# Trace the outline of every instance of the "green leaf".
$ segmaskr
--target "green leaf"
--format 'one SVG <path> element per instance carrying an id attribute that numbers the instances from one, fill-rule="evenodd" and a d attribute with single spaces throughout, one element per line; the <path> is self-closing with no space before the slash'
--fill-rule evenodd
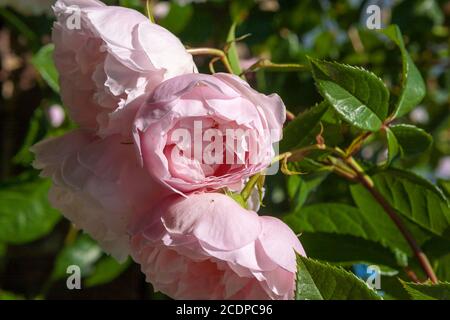
<path id="1" fill-rule="evenodd" d="M 450 238 L 450 209 L 447 200 L 440 190 L 426 180 L 414 174 L 405 171 L 390 169 L 376 174 L 372 176 L 376 188 L 390 204 L 395 209 L 404 217 L 418 226 L 436 235 L 442 236 Z"/>
<path id="2" fill-rule="evenodd" d="M 360 210 L 349 205 L 336 203 L 323 203 L 305 207 L 285 217 L 284 221 L 293 229 L 295 233 L 310 232 L 322 232 L 359 237 L 367 240 L 377 242 L 390 249 L 394 253 L 399 250 L 405 252 L 409 252 L 409 247 L 407 243 L 399 233 L 396 227 L 384 212 L 373 210 Z"/>
<path id="3" fill-rule="evenodd" d="M 288 176 L 287 181 L 287 191 L 291 202 L 291 206 L 294 212 L 301 208 L 307 199 L 308 195 L 320 185 L 324 181 L 328 174 L 326 173 L 317 173 L 303 176 L 297 175 Z"/>
<path id="4" fill-rule="evenodd" d="M 380 220 L 380 225 L 384 226 L 381 228 L 386 228 L 386 232 L 383 231 L 383 243 L 393 249 L 396 248 L 410 257 L 414 255 L 410 247 L 401 235 L 398 229 L 381 206 L 363 186 L 359 185 L 353 185 L 351 188 L 351 193 L 355 202 L 362 213 L 369 216 L 376 217 Z M 401 221 L 414 236 L 419 245 L 425 243 L 432 235 L 413 222 L 403 217 L 399 214 Z"/>
<path id="5" fill-rule="evenodd" d="M 406 279 L 408 278 L 404 273 L 404 271 L 400 271 L 398 274 L 390 276 L 381 275 L 381 279 L 380 280 L 382 288 L 383 295 L 383 299 L 388 300 L 410 300 L 410 297 L 406 291 L 402 284 L 401 276 Z"/>
<path id="6" fill-rule="evenodd" d="M 228 44 L 227 56 L 234 74 L 239 75 L 242 73 L 242 69 L 240 65 L 240 61 L 236 46 L 235 39 L 236 41 L 235 33 L 237 25 L 237 22 L 234 22 L 231 26 L 227 36 L 227 40 L 226 40 Z"/>
<path id="7" fill-rule="evenodd" d="M 297 261 L 298 265 L 295 298 L 298 300 L 381 300 L 381 298 L 361 280 L 351 273 L 343 269 L 300 256 L 299 255 Z"/>
<path id="8" fill-rule="evenodd" d="M 71 244 L 62 249 L 62 251 L 57 256 L 51 276 L 52 281 L 55 281 L 67 277 L 67 268 L 71 265 L 75 265 L 80 268 L 82 277 L 85 277 L 93 273 L 94 268 L 94 264 L 99 260 L 102 255 L 102 251 L 95 241 L 91 239 L 88 235 L 82 234 Z"/>
<path id="9" fill-rule="evenodd" d="M 87 287 L 91 287 L 108 283 L 112 281 L 122 274 L 126 269 L 130 266 L 131 262 L 129 259 L 123 263 L 119 263 L 113 258 L 109 256 L 105 256 L 98 261 L 93 272 L 89 277 L 85 279 L 85 284 Z"/>
<path id="10" fill-rule="evenodd" d="M 447 199 L 450 198 L 450 180 L 448 180 L 438 179 L 437 183 L 438 185 L 441 189 L 445 195 Z"/>
<path id="11" fill-rule="evenodd" d="M 366 240 L 360 237 L 327 233 L 313 232 L 315 233 L 305 232 L 300 235 L 301 242 L 309 257 L 334 263 L 344 265 L 351 265 L 355 263 L 364 263 L 382 265 L 395 268 L 399 266 L 404 266 L 408 264 L 404 254 L 400 252 L 393 254 L 392 251 L 375 242 Z"/>
<path id="12" fill-rule="evenodd" d="M 344 120 L 354 126 L 364 130 L 375 131 L 380 129 L 383 121 L 387 116 L 388 112 L 389 92 L 381 79 L 372 73 L 361 68 L 335 63 L 310 59 L 313 75 L 317 86 L 321 94 L 333 107 Z"/>
<path id="13" fill-rule="evenodd" d="M 429 149 L 432 142 L 432 138 L 430 134 L 427 133 L 423 130 L 412 125 L 402 124 L 390 126 L 390 129 L 395 136 L 400 146 L 400 149 L 403 156 L 415 156 L 421 154 Z"/>
<path id="14" fill-rule="evenodd" d="M 53 56 L 54 48 L 54 44 L 49 44 L 44 46 L 36 53 L 32 59 L 32 63 L 39 72 L 42 77 L 51 88 L 57 93 L 59 93 L 58 72 L 54 63 Z"/>
<path id="15" fill-rule="evenodd" d="M 28 181 L 20 182 L 0 188 L 0 242 L 11 244 L 20 244 L 30 242 L 40 238 L 50 232 L 61 217 L 55 209 L 51 208 L 48 202 L 47 196 L 50 184 L 48 180 L 39 179 Z"/>
<path id="16" fill-rule="evenodd" d="M 311 135 L 317 134 L 316 128 L 319 124 L 322 118 L 328 110 L 328 103 L 323 102 L 315 106 L 300 114 L 283 129 L 283 138 L 280 143 L 279 148 L 281 153 L 303 147 L 311 143 Z"/>
<path id="17" fill-rule="evenodd" d="M 433 261 L 433 268 L 435 269 L 436 275 L 441 281 L 450 281 L 450 254 L 447 254 Z M 450 247 L 447 248 L 450 250 Z"/>
<path id="18" fill-rule="evenodd" d="M 398 154 L 400 149 L 397 138 L 390 128 L 386 128 L 386 136 L 388 147 L 388 158 L 386 164 L 387 165 L 388 165 L 395 159 Z"/>
<path id="19" fill-rule="evenodd" d="M 402 57 L 402 77 L 401 92 L 396 103 L 393 113 L 393 117 L 399 117 L 409 112 L 422 101 L 426 93 L 426 89 L 425 84 L 421 75 L 411 58 L 406 49 L 404 43 L 400 29 L 396 25 L 392 25 L 381 31 L 387 36 L 399 47 Z"/>
<path id="20" fill-rule="evenodd" d="M 450 283 L 443 282 L 436 284 L 426 284 L 408 283 L 401 281 L 404 287 L 413 300 L 450 300 Z"/>

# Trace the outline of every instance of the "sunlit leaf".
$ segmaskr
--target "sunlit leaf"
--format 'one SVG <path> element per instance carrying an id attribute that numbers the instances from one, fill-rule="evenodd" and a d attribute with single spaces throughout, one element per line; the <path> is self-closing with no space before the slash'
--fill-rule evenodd
<path id="1" fill-rule="evenodd" d="M 381 298 L 361 280 L 351 273 L 341 268 L 335 267 L 328 264 L 303 257 L 298 256 L 298 265 L 296 287 L 296 300 L 380 300 Z"/>
<path id="2" fill-rule="evenodd" d="M 370 72 L 361 68 L 354 67 L 337 63 L 310 59 L 314 78 L 317 86 L 323 97 L 329 102 L 342 118 L 352 125 L 364 130 L 375 131 L 379 130 L 388 113 L 388 109 L 389 93 L 382 80 Z"/>

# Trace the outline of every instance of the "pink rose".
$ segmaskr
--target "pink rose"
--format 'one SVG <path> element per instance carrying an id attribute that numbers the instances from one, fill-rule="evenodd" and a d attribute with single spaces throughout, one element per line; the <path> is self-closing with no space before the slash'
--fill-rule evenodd
<path id="1" fill-rule="evenodd" d="M 141 106 L 135 120 L 134 133 L 135 142 L 144 165 L 151 174 L 173 190 L 180 193 L 220 189 L 226 187 L 235 190 L 240 188 L 243 180 L 267 167 L 271 162 L 275 154 L 273 144 L 281 139 L 282 127 L 285 117 L 285 106 L 278 95 L 266 96 L 255 91 L 245 82 L 236 76 L 220 73 L 212 75 L 198 74 L 188 74 L 169 79 L 158 86 L 145 104 Z"/>
<path id="2" fill-rule="evenodd" d="M 244 209 L 228 196 L 216 193 L 191 194 L 188 198 L 177 196 L 170 197 L 157 208 L 158 213 L 147 217 L 147 221 L 142 221 L 142 228 L 132 237 L 131 254 L 135 261 L 140 264 L 148 282 L 152 283 L 155 289 L 160 291 L 175 299 L 293 299 L 296 271 L 296 252 L 305 256 L 302 246 L 293 232 L 279 219 L 272 217 L 259 217 L 255 212 Z"/>
<path id="3" fill-rule="evenodd" d="M 132 145 L 123 143 L 120 135 L 116 135 L 103 139 L 99 139 L 83 130 L 79 129 L 60 137 L 47 139 L 33 146 L 31 150 L 35 153 L 36 159 L 33 164 L 35 168 L 41 169 L 41 176 L 51 178 L 53 183 L 49 193 L 49 199 L 52 206 L 56 208 L 77 227 L 82 229 L 99 242 L 103 249 L 119 260 L 124 260 L 129 254 L 129 243 L 128 226 L 137 216 L 141 212 L 147 212 L 160 196 L 164 194 L 162 190 L 158 189 L 159 184 L 154 183 L 149 175 L 139 165 Z"/>
<path id="4" fill-rule="evenodd" d="M 192 56 L 188 54 L 179 39 L 165 29 L 150 22 L 148 18 L 136 11 L 121 7 L 107 6 L 96 0 L 58 0 L 53 8 L 57 18 L 53 31 L 53 41 L 55 45 L 55 62 L 60 75 L 61 94 L 64 103 L 68 108 L 72 119 L 84 128 L 99 129 L 99 133 L 103 135 L 120 132 L 129 135 L 130 126 L 136 110 L 148 92 L 163 81 L 175 76 L 196 71 Z"/>

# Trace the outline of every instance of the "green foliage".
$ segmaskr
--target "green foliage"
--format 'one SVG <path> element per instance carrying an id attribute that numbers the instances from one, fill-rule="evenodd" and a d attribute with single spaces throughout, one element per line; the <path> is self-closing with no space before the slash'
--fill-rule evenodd
<path id="1" fill-rule="evenodd" d="M 143 7 L 142 1 L 138 0 L 119 0 L 119 5 L 125 7 L 137 10 L 137 11 L 144 12 Z"/>
<path id="2" fill-rule="evenodd" d="M 118 263 L 114 258 L 107 256 L 100 259 L 96 265 L 94 270 L 90 276 L 86 278 L 85 283 L 87 287 L 91 287 L 100 285 L 108 283 L 114 280 L 128 268 L 131 264 L 131 260 L 126 260 L 128 261 L 122 263 Z"/>
<path id="3" fill-rule="evenodd" d="M 22 296 L 11 292 L 0 290 L 0 301 L 5 300 L 23 300 L 26 299 Z"/>
<path id="4" fill-rule="evenodd" d="M 296 233 L 309 232 L 318 232 L 352 236 L 379 243 L 391 249 L 393 253 L 399 250 L 408 251 L 409 247 L 386 214 L 381 211 L 375 210 L 365 210 L 356 208 L 345 204 L 333 203 L 325 203 L 305 207 L 290 215 L 286 216 L 285 220 Z"/>
<path id="5" fill-rule="evenodd" d="M 59 280 L 64 279 L 68 276 L 67 272 L 67 268 L 72 265 L 77 265 L 80 269 L 81 275 L 84 279 L 84 283 L 86 287 L 92 287 L 106 284 L 112 281 L 122 274 L 129 266 L 131 261 L 127 260 L 126 262 L 120 263 L 113 258 L 104 254 L 98 244 L 86 234 L 80 234 L 73 242 L 66 245 L 60 252 L 56 258 L 54 266 L 50 276 L 51 283 Z"/>
<path id="6" fill-rule="evenodd" d="M 393 110 L 393 114 L 395 117 L 399 117 L 409 112 L 421 102 L 425 95 L 426 91 L 425 85 L 420 73 L 412 60 L 405 47 L 401 32 L 398 26 L 393 25 L 383 30 L 383 33 L 389 37 L 399 48 L 401 52 L 403 69 L 402 70 L 402 90 Z"/>
<path id="7" fill-rule="evenodd" d="M 389 93 L 382 80 L 377 77 L 373 74 L 363 69 L 341 64 L 311 59 L 311 65 L 314 77 L 319 90 L 322 95 L 339 114 L 349 123 L 364 130 L 375 131 L 380 129 L 382 122 L 387 116 L 388 109 Z"/>
<path id="8" fill-rule="evenodd" d="M 240 61 L 236 46 L 236 35 L 235 37 L 237 23 L 233 22 L 231 26 L 226 39 L 228 44 L 227 56 L 234 74 L 239 75 L 242 73 L 242 69 L 240 65 Z"/>
<path id="9" fill-rule="evenodd" d="M 309 257 L 320 260 L 348 266 L 357 263 L 361 263 L 378 264 L 384 266 L 389 266 L 395 268 L 401 265 L 407 265 L 407 263 L 402 255 L 393 254 L 390 250 L 375 242 L 366 240 L 359 237 L 329 233 L 315 232 L 303 232 L 299 238 Z"/>
<path id="10" fill-rule="evenodd" d="M 433 265 L 435 269 L 437 277 L 442 281 L 450 282 L 450 253 L 449 253 L 438 258 L 433 261 Z M 447 250 L 450 250 L 449 246 L 448 248 L 447 246 Z"/>
<path id="11" fill-rule="evenodd" d="M 327 111 L 328 107 L 327 103 L 324 102 L 311 108 L 299 115 L 283 129 L 283 139 L 280 143 L 280 151 L 281 153 L 299 148 L 307 145 L 311 143 L 317 133 L 317 128 L 322 118 Z"/>
<path id="12" fill-rule="evenodd" d="M 422 284 L 402 282 L 402 283 L 406 290 L 413 300 L 450 300 L 450 283 L 428 284 Z"/>
<path id="13" fill-rule="evenodd" d="M 40 179 L 19 182 L 9 185 L 5 185 L 0 188 L 0 242 L 11 244 L 21 244 L 30 242 L 40 238 L 48 234 L 59 220 L 60 216 L 58 212 L 49 206 L 47 197 L 50 181 Z"/>
<path id="14" fill-rule="evenodd" d="M 326 173 L 318 173 L 313 175 L 303 176 L 297 175 L 289 176 L 287 180 L 287 192 L 289 196 L 291 202 L 291 206 L 294 211 L 298 210 L 303 206 L 307 199 L 310 194 L 323 182 L 327 175 Z"/>
<path id="15" fill-rule="evenodd" d="M 20 149 L 17 153 L 13 159 L 15 163 L 23 165 L 30 165 L 34 157 L 33 156 L 29 149 L 34 144 L 41 138 L 44 136 L 45 124 L 47 123 L 44 112 L 39 106 L 35 111 L 30 121 L 27 133 L 23 143 Z"/>
<path id="16" fill-rule="evenodd" d="M 386 164 L 388 165 L 396 158 L 400 151 L 399 141 L 394 133 L 391 128 L 386 128 L 385 132 L 388 146 L 388 158 Z"/>
<path id="17" fill-rule="evenodd" d="M 170 9 L 168 15 L 162 19 L 158 21 L 158 24 L 166 28 L 175 34 L 178 34 L 182 32 L 191 19 L 193 14 L 193 9 L 192 5 L 188 4 L 184 5 L 177 4 L 175 1 L 170 4 Z"/>
<path id="18" fill-rule="evenodd" d="M 422 129 L 416 127 L 411 125 L 404 124 L 400 124 L 389 127 L 399 145 L 399 148 L 403 156 L 416 156 L 421 154 L 427 151 L 430 146 L 432 142 L 432 137 Z"/>
<path id="19" fill-rule="evenodd" d="M 385 198 L 402 216 L 426 230 L 436 235 L 450 237 L 450 210 L 448 202 L 440 190 L 424 179 L 405 171 L 395 170 L 391 169 L 376 174 L 372 176 L 376 188 Z M 354 189 L 360 188 L 359 186 Z"/>
<path id="20" fill-rule="evenodd" d="M 358 300 L 362 299 L 371 300 L 380 300 L 381 298 L 363 282 L 351 273 L 340 268 L 299 256 L 298 257 L 297 285 L 296 288 L 296 300 Z"/>
<path id="21" fill-rule="evenodd" d="M 55 264 L 51 276 L 52 282 L 67 277 L 67 268 L 71 265 L 79 266 L 82 276 L 85 277 L 92 274 L 94 270 L 94 264 L 99 260 L 102 255 L 102 251 L 95 241 L 88 236 L 84 234 L 76 238 L 74 242 L 68 245 L 60 252 L 55 261 Z M 95 277 L 94 282 L 95 284 Z"/>
<path id="22" fill-rule="evenodd" d="M 44 46 L 36 53 L 32 59 L 33 64 L 39 72 L 42 77 L 50 87 L 57 93 L 59 93 L 58 72 L 54 64 L 53 58 L 54 46 L 53 44 L 49 44 Z"/>

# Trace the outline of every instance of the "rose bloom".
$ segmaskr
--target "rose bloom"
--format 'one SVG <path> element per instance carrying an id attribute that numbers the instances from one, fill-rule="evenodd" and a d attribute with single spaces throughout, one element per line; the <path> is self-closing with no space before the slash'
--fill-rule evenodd
<path id="1" fill-rule="evenodd" d="M 191 194 L 188 198 L 180 196 L 170 196 L 156 209 L 160 213 L 145 217 L 147 221 L 142 221 L 140 229 L 132 238 L 131 253 L 135 261 L 140 264 L 148 282 L 157 290 L 175 299 L 293 299 L 296 271 L 296 253 L 306 255 L 299 241 L 290 228 L 277 218 L 266 216 L 259 216 L 253 211 L 246 210 L 229 197 L 218 193 Z"/>
<path id="2" fill-rule="evenodd" d="M 213 75 L 197 74 L 188 74 L 169 79 L 157 87 L 145 104 L 141 106 L 135 120 L 134 137 L 142 163 L 154 177 L 178 193 L 186 194 L 192 191 L 214 190 L 227 187 L 233 190 L 240 190 L 243 180 L 267 167 L 271 162 L 275 154 L 273 144 L 281 140 L 282 126 L 285 120 L 285 107 L 279 96 L 275 94 L 268 96 L 259 93 L 238 77 L 229 74 L 217 73 Z"/>
<path id="3" fill-rule="evenodd" d="M 52 206 L 57 209 L 77 227 L 85 231 L 101 245 L 104 250 L 112 255 L 122 262 L 129 254 L 129 242 L 128 227 L 135 215 L 142 211 L 150 211 L 151 207 L 165 191 L 157 188 L 159 184 L 152 182 L 152 178 L 140 166 L 135 156 L 134 148 L 128 144 L 123 144 L 121 135 L 116 135 L 101 139 L 82 129 L 79 129 L 60 137 L 50 138 L 38 143 L 31 148 L 35 155 L 34 167 L 41 170 L 41 176 L 51 178 L 53 183 L 49 193 L 49 200 Z"/>
<path id="4" fill-rule="evenodd" d="M 98 0 L 58 0 L 53 8 L 57 19 L 54 25 L 52 37 L 55 45 L 55 63 L 60 75 L 61 96 L 73 120 L 84 128 L 98 129 L 101 135 L 120 132 L 129 135 L 130 123 L 134 117 L 136 109 L 142 102 L 143 97 L 164 80 L 179 75 L 196 71 L 192 56 L 188 54 L 179 39 L 164 28 L 150 22 L 148 18 L 136 11 L 121 7 L 107 6 Z"/>

